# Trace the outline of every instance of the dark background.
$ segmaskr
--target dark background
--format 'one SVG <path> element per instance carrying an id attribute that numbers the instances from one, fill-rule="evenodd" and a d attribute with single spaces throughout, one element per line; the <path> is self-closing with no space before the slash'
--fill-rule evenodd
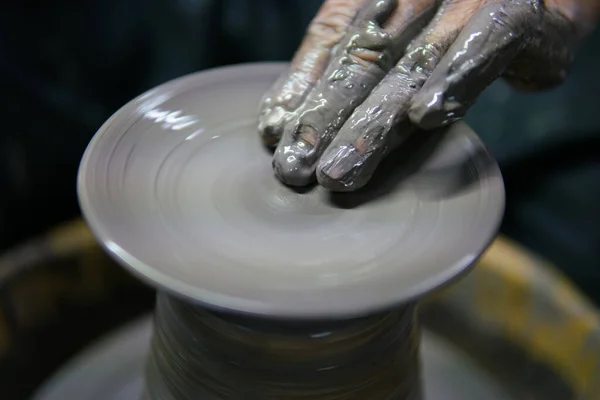
<path id="1" fill-rule="evenodd" d="M 162 0 L 48 1 L 27 0 L 3 4 L 0 14 L 0 127 L 0 250 L 4 250 L 59 223 L 79 215 L 75 192 L 75 177 L 80 158 L 87 143 L 103 121 L 127 101 L 153 86 L 180 75 L 225 64 L 269 60 L 289 60 L 301 39 L 305 29 L 322 1 L 310 0 Z M 539 94 L 517 94 L 500 81 L 487 90 L 467 118 L 499 160 L 507 184 L 507 209 L 503 231 L 559 266 L 596 301 L 600 300 L 600 86 L 600 36 L 597 31 L 584 45 L 568 80 L 561 87 Z"/>

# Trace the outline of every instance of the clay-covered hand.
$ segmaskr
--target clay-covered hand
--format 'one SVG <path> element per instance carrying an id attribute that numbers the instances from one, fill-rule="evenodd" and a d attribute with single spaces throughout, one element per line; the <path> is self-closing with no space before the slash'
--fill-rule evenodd
<path id="1" fill-rule="evenodd" d="M 280 78 L 263 98 L 258 128 L 264 142 L 276 147 L 273 164 L 277 176 L 285 183 L 296 186 L 309 185 L 316 177 L 321 185 L 333 190 L 344 191 L 357 189 L 365 185 L 384 156 L 399 145 L 415 127 L 430 129 L 444 125 L 461 118 L 483 90 L 497 77 L 503 76 L 518 88 L 539 89 L 555 85 L 564 79 L 576 46 L 591 29 L 600 8 L 600 0 L 410 0 L 326 0 L 309 28 L 306 37 L 291 63 L 289 71 Z"/>

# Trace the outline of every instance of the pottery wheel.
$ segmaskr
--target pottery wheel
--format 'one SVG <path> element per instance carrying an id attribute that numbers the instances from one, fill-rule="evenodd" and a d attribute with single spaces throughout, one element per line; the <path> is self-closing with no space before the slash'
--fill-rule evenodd
<path id="1" fill-rule="evenodd" d="M 142 393 L 144 365 L 152 332 L 152 320 L 148 317 L 120 329 L 75 358 L 47 382 L 33 398 L 35 400 L 63 400 L 68 399 L 91 400 L 126 400 L 139 399 Z M 493 376 L 480 368 L 475 361 L 455 348 L 444 339 L 425 330 L 422 343 L 423 375 L 426 399 L 435 400 L 506 400 L 514 398 L 503 389 L 503 382 L 495 380 Z"/>
<path id="2" fill-rule="evenodd" d="M 284 69 L 284 65 L 267 63 L 230 67 L 186 76 L 161 86 L 131 101 L 106 122 L 88 147 L 81 165 L 78 187 L 83 212 L 92 230 L 111 254 L 125 266 L 155 286 L 185 296 L 204 305 L 262 315 L 294 317 L 343 316 L 356 315 L 395 305 L 438 287 L 470 266 L 492 239 L 498 227 L 505 203 L 501 174 L 476 135 L 463 123 L 455 124 L 441 134 L 418 161 L 402 160 L 410 174 L 357 194 L 332 194 L 318 186 L 300 192 L 282 185 L 272 173 L 270 152 L 261 146 L 257 131 L 257 108 L 261 96 Z"/>

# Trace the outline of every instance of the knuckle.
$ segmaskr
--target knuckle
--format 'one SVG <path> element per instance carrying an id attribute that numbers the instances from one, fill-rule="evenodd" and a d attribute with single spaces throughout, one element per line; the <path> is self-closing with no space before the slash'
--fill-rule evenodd
<path id="1" fill-rule="evenodd" d="M 351 56 L 358 60 L 369 63 L 374 63 L 378 61 L 381 55 L 380 51 L 373 50 L 369 49 L 362 48 L 358 49 L 354 49 L 349 52 Z"/>
<path id="2" fill-rule="evenodd" d="M 346 26 L 342 24 L 340 24 L 333 20 L 323 19 L 317 19 L 311 23 L 310 28 L 309 26 L 308 34 L 314 38 L 326 42 L 331 42 L 337 40 L 344 34 Z"/>
<path id="3" fill-rule="evenodd" d="M 338 40 L 345 32 L 347 27 L 355 15 L 357 8 L 357 1 L 341 0 L 329 0 L 322 8 L 309 27 L 308 34 L 317 38 L 328 41 L 331 40 Z"/>
<path id="4" fill-rule="evenodd" d="M 474 14 L 476 12 L 483 6 L 488 3 L 492 1 L 500 1 L 498 0 L 452 0 L 450 1 L 446 1 L 443 6 L 444 8 L 444 13 L 452 18 L 457 18 L 467 17 Z"/>
<path id="5" fill-rule="evenodd" d="M 374 65 L 380 67 L 383 60 L 383 54 L 381 51 L 363 48 L 356 48 L 349 51 L 348 55 L 352 62 L 366 69 Z"/>
<path id="6" fill-rule="evenodd" d="M 413 49 L 396 65 L 392 71 L 396 79 L 406 83 L 413 89 L 423 84 L 427 78 L 431 75 L 443 53 L 442 47 L 436 44 L 427 44 Z"/>

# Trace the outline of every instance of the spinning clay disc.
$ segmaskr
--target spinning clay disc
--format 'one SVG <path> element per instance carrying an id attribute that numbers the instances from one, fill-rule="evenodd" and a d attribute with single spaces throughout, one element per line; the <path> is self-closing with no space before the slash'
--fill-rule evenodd
<path id="1" fill-rule="evenodd" d="M 257 131 L 258 104 L 263 94 L 284 69 L 286 65 L 266 63 L 227 67 L 191 75 L 161 85 L 126 104 L 101 127 L 85 152 L 77 182 L 82 211 L 95 235 L 118 261 L 154 285 L 213 308 L 278 317 L 345 317 L 356 316 L 396 305 L 434 289 L 466 270 L 489 244 L 498 229 L 504 206 L 504 187 L 498 167 L 475 135 L 465 123 L 458 123 L 443 131 L 415 135 L 422 143 L 413 149 L 394 156 L 395 163 L 379 168 L 388 173 L 375 178 L 372 185 L 357 193 L 333 194 L 318 186 L 299 191 L 285 186 L 273 175 L 270 152 L 262 146 Z"/>

